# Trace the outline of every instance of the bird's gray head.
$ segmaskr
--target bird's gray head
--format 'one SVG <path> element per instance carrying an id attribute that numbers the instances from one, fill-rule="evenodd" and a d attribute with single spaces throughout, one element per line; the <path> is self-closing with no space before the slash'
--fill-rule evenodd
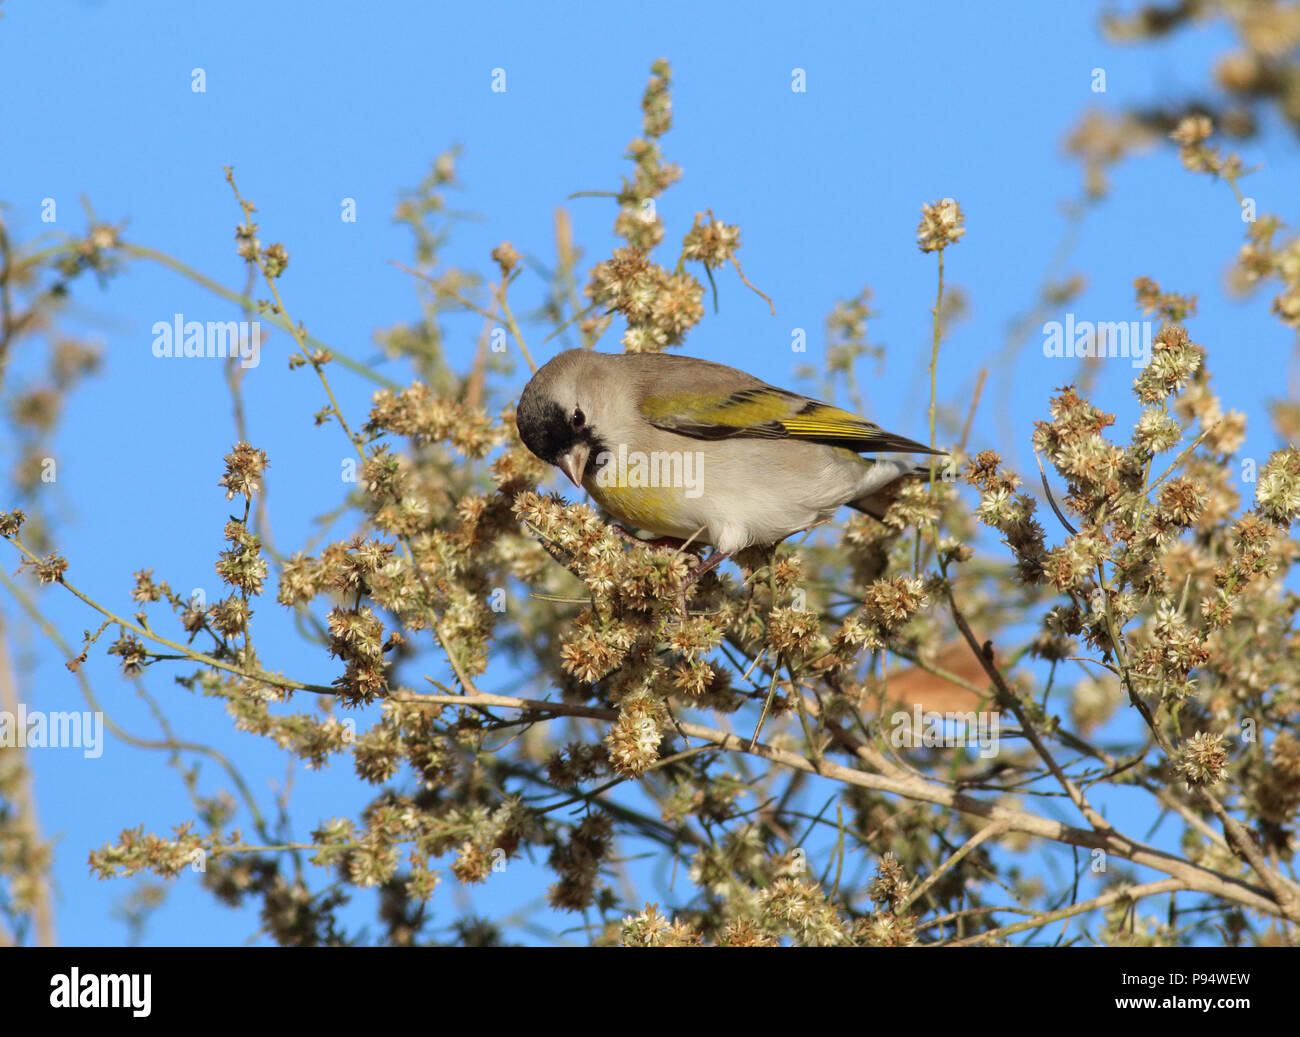
<path id="1" fill-rule="evenodd" d="M 521 394 L 516 414 L 516 421 L 521 439 L 531 452 L 541 459 L 560 468 L 576 486 L 581 486 L 590 458 L 604 450 L 593 417 L 600 406 L 597 396 L 600 380 L 597 373 L 599 355 L 585 350 L 570 350 L 558 355 L 536 372 Z"/>

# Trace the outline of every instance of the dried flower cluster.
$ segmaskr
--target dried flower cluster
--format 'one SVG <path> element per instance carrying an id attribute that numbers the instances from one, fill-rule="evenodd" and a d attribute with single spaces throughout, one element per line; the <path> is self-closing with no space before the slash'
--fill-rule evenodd
<path id="1" fill-rule="evenodd" d="M 922 207 L 922 218 L 917 231 L 917 241 L 921 252 L 939 251 L 956 242 L 965 234 L 965 218 L 959 203 L 952 199 L 944 199 L 927 204 Z"/>

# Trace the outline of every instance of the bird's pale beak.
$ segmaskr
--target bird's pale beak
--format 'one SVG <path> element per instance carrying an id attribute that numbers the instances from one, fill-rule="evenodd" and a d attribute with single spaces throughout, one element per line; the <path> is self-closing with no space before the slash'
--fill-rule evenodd
<path id="1" fill-rule="evenodd" d="M 557 465 L 577 487 L 581 489 L 590 453 L 590 446 L 584 442 L 577 442 L 564 454 L 558 458 Z"/>

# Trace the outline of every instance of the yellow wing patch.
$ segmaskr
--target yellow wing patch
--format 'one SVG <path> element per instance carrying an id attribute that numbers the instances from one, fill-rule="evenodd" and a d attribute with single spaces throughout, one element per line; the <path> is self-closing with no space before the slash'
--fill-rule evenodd
<path id="1" fill-rule="evenodd" d="M 794 407 L 791 398 L 769 390 L 752 390 L 733 394 L 685 394 L 647 397 L 641 404 L 640 410 L 651 422 L 662 422 L 672 425 L 711 425 L 734 429 L 743 429 L 780 420 L 790 415 Z"/>
<path id="2" fill-rule="evenodd" d="M 779 419 L 780 423 L 792 436 L 811 438 L 834 438 L 857 439 L 879 433 L 879 428 L 851 413 L 825 404 L 818 404 L 799 413 Z"/>
<path id="3" fill-rule="evenodd" d="M 687 393 L 649 396 L 640 403 L 640 411 L 651 423 L 662 429 L 703 440 L 717 440 L 735 438 L 798 439 L 833 446 L 843 446 L 858 452 L 939 452 L 907 438 L 886 432 L 877 425 L 845 410 L 793 393 L 768 386 L 747 389 L 732 393 Z"/>

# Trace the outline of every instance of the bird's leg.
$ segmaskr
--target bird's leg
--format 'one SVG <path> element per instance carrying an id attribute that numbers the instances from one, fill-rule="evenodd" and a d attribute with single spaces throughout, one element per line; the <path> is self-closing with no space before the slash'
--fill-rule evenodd
<path id="1" fill-rule="evenodd" d="M 724 553 L 715 549 L 707 561 L 702 561 L 688 576 L 685 586 L 690 587 L 702 577 L 715 568 L 726 558 L 730 557 L 729 553 Z"/>
<path id="2" fill-rule="evenodd" d="M 696 539 L 708 527 L 702 527 L 685 540 L 678 538 L 665 536 L 649 540 L 638 537 L 625 527 L 617 523 L 611 523 L 615 532 L 629 542 L 655 549 L 671 549 L 684 553 Z M 684 616 L 686 612 L 686 593 L 698 580 L 720 564 L 728 555 L 715 550 L 710 558 L 697 564 L 687 576 L 679 590 L 678 599 L 679 612 Z"/>
<path id="3" fill-rule="evenodd" d="M 678 599 L 679 611 L 682 616 L 686 616 L 686 592 L 705 575 L 714 569 L 723 561 L 731 555 L 715 549 L 707 561 L 702 561 L 689 573 L 679 589 Z"/>

